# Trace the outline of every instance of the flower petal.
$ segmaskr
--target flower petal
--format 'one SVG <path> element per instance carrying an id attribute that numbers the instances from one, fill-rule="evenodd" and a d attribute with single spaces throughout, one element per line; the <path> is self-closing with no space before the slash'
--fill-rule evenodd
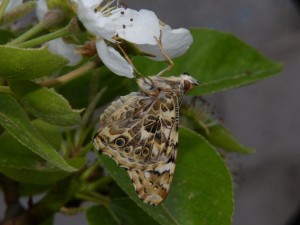
<path id="1" fill-rule="evenodd" d="M 102 12 L 99 6 L 102 1 L 92 0 L 78 0 L 77 13 L 78 17 L 88 31 L 96 36 L 101 37 L 108 40 L 112 42 L 117 42 L 112 38 L 117 35 L 119 37 L 135 44 L 146 44 L 155 45 L 157 40 L 153 37 L 159 37 L 160 31 L 159 19 L 157 17 L 154 12 L 147 10 L 142 10 L 138 11 L 127 8 L 120 7 L 109 11 L 109 8 L 103 8 Z"/>
<path id="2" fill-rule="evenodd" d="M 133 78 L 134 70 L 133 72 L 133 67 L 122 57 L 120 53 L 113 48 L 109 46 L 107 46 L 103 38 L 100 40 L 96 41 L 96 46 L 99 57 L 106 66 L 108 68 L 114 73 L 118 75 L 123 76 L 130 78 Z"/>
<path id="3" fill-rule="evenodd" d="M 134 10 L 127 8 L 126 9 L 122 8 L 119 8 L 111 11 L 112 15 L 110 16 L 114 21 L 116 28 L 116 34 L 121 38 L 135 44 L 147 44 L 154 45 L 157 43 L 155 37 L 159 38 L 160 30 L 159 20 L 154 12 L 147 10 L 143 9 L 139 11 Z"/>
<path id="4" fill-rule="evenodd" d="M 88 31 L 93 34 L 97 36 L 99 36 L 109 40 L 112 41 L 112 38 L 115 34 L 115 27 L 111 18 L 107 17 L 106 17 L 99 11 L 95 11 L 95 10 L 99 4 L 103 1 L 98 1 L 98 3 L 94 0 L 78 0 L 77 14 L 79 19 L 83 24 Z"/>
<path id="5" fill-rule="evenodd" d="M 48 6 L 46 0 L 37 0 L 36 11 L 36 15 L 39 21 L 42 21 L 45 15 L 48 11 Z"/>
<path id="6" fill-rule="evenodd" d="M 161 28 L 162 30 L 162 45 L 163 49 L 170 58 L 175 58 L 185 53 L 193 42 L 193 38 L 189 31 L 189 30 L 183 28 L 175 29 L 171 29 L 169 25 L 165 25 Z M 148 53 L 154 56 L 155 57 L 148 57 L 151 59 L 160 61 L 165 60 L 160 50 L 158 45 L 151 45 L 148 44 L 144 45 L 138 45 L 137 47 L 144 52 Z"/>
<path id="7" fill-rule="evenodd" d="M 78 64 L 82 59 L 82 56 L 80 55 L 75 54 L 76 46 L 77 45 L 65 43 L 62 38 L 58 38 L 45 43 L 48 47 L 48 50 L 56 54 L 60 55 L 68 60 L 69 60 L 68 66 L 74 66 Z"/>
<path id="8" fill-rule="evenodd" d="M 23 2 L 23 0 L 13 0 L 9 1 L 9 2 L 5 10 L 6 13 L 13 10 L 14 8 L 22 4 Z M 2 1 L 3 0 L 0 0 L 0 6 L 2 2 Z"/>
<path id="9" fill-rule="evenodd" d="M 77 3 L 77 4 L 81 4 L 84 8 L 89 9 L 87 8 L 91 9 L 94 9 L 100 5 L 103 0 L 78 0 Z"/>

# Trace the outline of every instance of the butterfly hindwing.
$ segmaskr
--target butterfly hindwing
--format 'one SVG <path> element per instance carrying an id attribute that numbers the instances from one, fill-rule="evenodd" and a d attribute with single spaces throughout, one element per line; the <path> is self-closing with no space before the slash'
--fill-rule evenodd
<path id="1" fill-rule="evenodd" d="M 169 192 L 175 169 L 175 163 L 177 154 L 179 110 L 178 98 L 182 96 L 186 79 L 173 77 L 167 78 L 155 77 L 138 81 L 140 88 L 140 92 L 134 92 L 115 101 L 104 111 L 100 118 L 100 128 L 94 139 L 95 145 L 99 152 L 107 155 L 114 159 L 119 166 L 125 168 L 128 172 L 138 196 L 145 202 L 154 205 L 160 204 L 166 197 Z M 197 84 L 195 80 L 188 76 L 190 84 Z M 191 87 L 188 86 L 187 91 Z"/>

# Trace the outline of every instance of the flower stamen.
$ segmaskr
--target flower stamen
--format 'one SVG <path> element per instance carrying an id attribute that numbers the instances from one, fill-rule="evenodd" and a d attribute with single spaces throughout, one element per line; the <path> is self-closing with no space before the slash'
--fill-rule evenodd
<path id="1" fill-rule="evenodd" d="M 99 6 L 94 9 L 94 11 L 95 13 L 100 12 L 105 16 L 109 16 L 111 15 L 111 11 L 116 9 L 119 7 L 117 6 L 110 6 L 116 1 L 114 0 L 107 0 L 105 4 L 104 3 L 104 6 L 102 1 Z M 119 4 L 119 0 L 118 3 L 116 4 Z M 103 6 L 101 6 L 102 4 Z"/>
<path id="2" fill-rule="evenodd" d="M 106 9 L 101 11 L 103 14 L 103 15 L 108 16 L 112 15 L 111 11 L 117 9 L 117 6 L 113 6 L 111 7 L 110 7 Z"/>
<path id="3" fill-rule="evenodd" d="M 128 7 L 125 3 L 120 3 L 119 6 L 125 9 L 129 8 Z"/>
<path id="4" fill-rule="evenodd" d="M 96 36 L 96 48 L 100 58 L 106 66 L 118 75 L 133 78 L 133 66 L 123 52 L 121 53 L 119 49 L 114 49 L 115 45 L 120 44 L 124 42 L 126 47 L 127 42 L 131 43 L 143 52 L 144 52 L 146 56 L 159 61 L 166 59 L 164 52 L 168 53 L 169 58 L 177 57 L 183 54 L 189 47 L 192 42 L 192 37 L 189 31 L 183 28 L 174 30 L 167 25 L 161 26 L 159 19 L 154 12 L 144 9 L 139 10 L 139 11 L 127 8 L 127 5 L 118 0 L 78 0 L 78 7 L 77 11 L 78 17 L 86 28 L 88 32 Z M 152 37 L 158 37 L 160 29 L 165 33 L 164 38 L 165 43 L 159 43 Z M 177 43 L 180 39 L 185 40 L 181 43 Z M 164 48 L 162 52 L 162 46 L 164 44 Z"/>
<path id="5" fill-rule="evenodd" d="M 115 1 L 116 0 L 107 0 L 107 3 L 103 6 L 101 8 L 101 4 L 100 3 L 99 7 L 102 12 L 106 10 L 104 9 L 106 9 L 112 5 Z"/>

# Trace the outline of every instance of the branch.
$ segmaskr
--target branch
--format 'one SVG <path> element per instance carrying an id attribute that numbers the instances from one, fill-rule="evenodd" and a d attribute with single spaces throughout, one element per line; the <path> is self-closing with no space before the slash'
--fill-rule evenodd
<path id="1" fill-rule="evenodd" d="M 59 84 L 63 84 L 75 79 L 85 74 L 91 70 L 95 68 L 96 68 L 98 63 L 95 61 L 91 61 L 93 62 L 88 62 L 80 67 L 66 74 L 56 78 L 40 83 L 41 86 L 50 87 L 51 87 L 55 86 Z"/>
<path id="2" fill-rule="evenodd" d="M 40 224 L 44 222 L 50 218 L 64 206 L 73 199 L 74 199 L 75 193 L 79 188 L 79 184 L 77 180 L 72 176 L 71 176 L 54 185 L 49 191 L 43 199 L 29 207 L 26 211 L 22 208 L 22 211 L 18 211 L 18 213 L 15 213 L 9 217 L 5 216 L 7 217 L 0 223 L 2 225 L 36 225 Z M 3 193 L 7 193 L 5 198 L 6 202 L 17 204 L 18 202 L 19 195 L 17 195 L 17 185 L 14 189 L 14 181 L 8 181 L 4 179 L 5 182 L 3 186 L 6 187 L 8 183 L 11 190 L 6 189 Z"/>
<path id="3" fill-rule="evenodd" d="M 3 189 L 4 197 L 6 205 L 5 215 L 3 220 L 1 224 L 6 225 L 15 224 L 14 220 L 25 212 L 24 207 L 20 204 L 19 197 L 18 187 L 18 183 L 3 175 L 0 175 L 0 178 Z"/>

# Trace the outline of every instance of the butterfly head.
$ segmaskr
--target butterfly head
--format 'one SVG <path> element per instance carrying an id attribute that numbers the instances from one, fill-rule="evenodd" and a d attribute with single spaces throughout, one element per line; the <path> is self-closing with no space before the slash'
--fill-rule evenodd
<path id="1" fill-rule="evenodd" d="M 177 94 L 179 96 L 183 95 L 188 91 L 200 84 L 199 82 L 192 77 L 187 74 L 188 73 L 184 73 L 179 77 L 164 77 L 156 76 L 138 79 L 137 82 L 140 88 L 140 91 L 148 95 L 155 96 L 157 96 L 161 93 L 166 92 L 173 92 Z"/>
<path id="2" fill-rule="evenodd" d="M 188 91 L 192 89 L 196 86 L 200 85 L 200 82 L 195 79 L 188 74 L 187 73 L 183 73 L 180 77 L 182 80 L 182 85 L 184 93 L 186 93 Z"/>

